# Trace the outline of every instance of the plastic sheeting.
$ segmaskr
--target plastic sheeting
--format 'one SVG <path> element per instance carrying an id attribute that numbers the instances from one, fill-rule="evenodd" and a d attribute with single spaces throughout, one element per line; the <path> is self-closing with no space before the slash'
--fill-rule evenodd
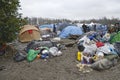
<path id="1" fill-rule="evenodd" d="M 73 26 L 69 26 L 65 28 L 64 28 L 60 34 L 59 37 L 62 38 L 67 38 L 71 35 L 82 35 L 83 33 L 81 28 L 79 27 Z"/>
<path id="2" fill-rule="evenodd" d="M 111 34 L 110 43 L 120 42 L 120 30 L 119 32 L 112 35 Z"/>

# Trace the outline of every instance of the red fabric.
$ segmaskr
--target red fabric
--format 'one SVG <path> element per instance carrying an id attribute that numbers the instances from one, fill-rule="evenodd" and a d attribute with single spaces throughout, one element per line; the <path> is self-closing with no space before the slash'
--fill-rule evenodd
<path id="1" fill-rule="evenodd" d="M 28 30 L 28 33 L 31 34 L 33 33 L 33 30 Z"/>
<path id="2" fill-rule="evenodd" d="M 96 46 L 99 47 L 105 46 L 104 45 L 104 43 L 100 42 L 96 42 Z"/>

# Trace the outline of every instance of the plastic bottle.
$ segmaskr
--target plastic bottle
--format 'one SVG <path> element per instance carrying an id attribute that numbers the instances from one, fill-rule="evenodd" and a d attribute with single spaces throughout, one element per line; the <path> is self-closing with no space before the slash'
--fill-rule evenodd
<path id="1" fill-rule="evenodd" d="M 77 53 L 77 60 L 80 61 L 81 61 L 82 54 L 79 50 Z"/>

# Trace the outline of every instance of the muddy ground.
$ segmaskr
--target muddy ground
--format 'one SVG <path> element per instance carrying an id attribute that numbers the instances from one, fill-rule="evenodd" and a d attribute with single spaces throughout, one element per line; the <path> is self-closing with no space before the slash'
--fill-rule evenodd
<path id="1" fill-rule="evenodd" d="M 4 57 L 0 57 L 0 66 L 2 66 L 5 68 L 1 70 L 0 71 L 0 80 L 120 80 L 120 64 L 118 64 L 110 69 L 102 71 L 96 71 L 94 70 L 88 73 L 84 73 L 80 72 L 76 66 L 77 62 L 78 63 L 76 59 L 77 47 L 75 46 L 71 47 L 69 47 L 65 50 L 62 50 L 63 53 L 62 56 L 50 58 L 47 61 L 42 59 L 37 59 L 30 63 L 29 64 L 26 60 L 21 62 L 14 62 L 13 58 L 11 57 L 8 58 Z"/>

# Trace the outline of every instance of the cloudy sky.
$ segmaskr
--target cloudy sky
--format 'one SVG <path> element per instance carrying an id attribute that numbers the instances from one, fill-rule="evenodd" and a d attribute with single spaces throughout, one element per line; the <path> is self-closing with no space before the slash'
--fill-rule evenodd
<path id="1" fill-rule="evenodd" d="M 51 18 L 55 18 L 60 19 L 64 18 L 73 20 L 77 20 L 90 19 L 94 18 L 96 19 L 104 17 L 112 18 L 112 17 L 116 18 L 120 18 L 120 0 L 20 0 L 20 3 L 22 10 L 19 11 L 23 14 L 23 17 L 36 17 Z"/>

